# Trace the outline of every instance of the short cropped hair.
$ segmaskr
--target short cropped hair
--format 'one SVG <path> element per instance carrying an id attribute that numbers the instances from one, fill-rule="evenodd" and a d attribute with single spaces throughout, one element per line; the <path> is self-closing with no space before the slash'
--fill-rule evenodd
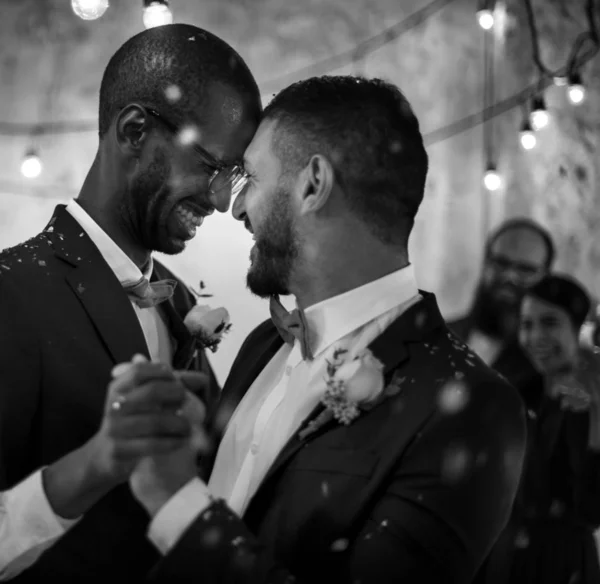
<path id="1" fill-rule="evenodd" d="M 297 172 L 307 164 L 314 154 L 323 154 L 333 166 L 336 180 L 342 188 L 353 213 L 367 223 L 378 238 L 386 243 L 406 246 L 415 216 L 423 198 L 428 165 L 428 157 L 424 147 L 418 121 L 408 101 L 398 87 L 383 80 L 349 76 L 322 76 L 298 82 L 281 91 L 265 108 L 263 119 L 276 121 L 273 146 L 282 163 L 284 173 Z"/>
<path id="2" fill-rule="evenodd" d="M 549 232 L 542 226 L 538 223 L 526 217 L 521 217 L 508 220 L 503 223 L 488 237 L 485 250 L 485 258 L 489 257 L 492 247 L 499 237 L 508 232 L 514 230 L 521 230 L 525 229 L 538 234 L 542 239 L 547 251 L 545 266 L 546 270 L 550 270 L 554 262 L 556 253 L 554 242 Z"/>
<path id="3" fill-rule="evenodd" d="M 186 115 L 202 106 L 207 94 L 207 87 L 213 82 L 220 82 L 234 88 L 242 97 L 258 103 L 255 114 L 257 123 L 260 118 L 260 94 L 256 82 L 244 61 L 233 48 L 224 41 L 211 33 L 194 26 L 183 24 L 172 24 L 145 30 L 126 41 L 111 58 L 104 72 L 101 84 L 99 106 L 99 134 L 101 138 L 106 134 L 115 115 L 126 105 L 135 102 L 158 109 L 176 123 L 184 123 Z M 207 119 L 211 112 L 206 112 Z"/>

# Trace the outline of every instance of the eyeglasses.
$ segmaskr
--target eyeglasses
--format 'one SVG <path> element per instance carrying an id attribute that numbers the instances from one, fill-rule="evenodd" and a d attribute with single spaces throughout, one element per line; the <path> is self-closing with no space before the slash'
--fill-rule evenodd
<path id="1" fill-rule="evenodd" d="M 501 255 L 488 255 L 488 261 L 497 272 L 514 272 L 519 279 L 521 281 L 527 284 L 535 282 L 542 277 L 544 272 L 543 268 L 527 263 L 514 261 Z"/>
<path id="2" fill-rule="evenodd" d="M 230 197 L 235 197 L 243 190 L 251 176 L 238 164 L 226 164 L 218 160 L 199 144 L 194 141 L 193 146 L 197 153 L 204 159 L 202 163 L 212 171 L 208 183 L 208 191 L 212 194 L 226 194 Z M 146 108 L 151 115 L 160 121 L 175 135 L 179 135 L 182 131 L 155 110 L 150 108 Z"/>

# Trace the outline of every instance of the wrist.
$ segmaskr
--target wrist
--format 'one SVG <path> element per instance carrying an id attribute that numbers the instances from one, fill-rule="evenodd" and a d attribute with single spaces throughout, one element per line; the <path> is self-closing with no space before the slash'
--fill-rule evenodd
<path id="1" fill-rule="evenodd" d="M 43 470 L 42 475 L 42 482 L 46 496 L 51 507 L 56 514 L 65 519 L 75 519 L 84 513 L 115 486 L 119 483 L 103 472 L 98 465 L 93 451 L 94 447 L 90 441 L 80 448 L 68 454 Z"/>
<path id="2" fill-rule="evenodd" d="M 154 467 L 155 461 L 148 459 L 144 459 L 139 464 L 130 479 L 130 483 L 131 489 L 135 497 L 148 513 L 153 518 L 166 503 L 178 492 L 193 479 L 197 476 L 195 469 L 191 468 L 186 470 L 182 469 L 176 473 L 161 473 Z"/>

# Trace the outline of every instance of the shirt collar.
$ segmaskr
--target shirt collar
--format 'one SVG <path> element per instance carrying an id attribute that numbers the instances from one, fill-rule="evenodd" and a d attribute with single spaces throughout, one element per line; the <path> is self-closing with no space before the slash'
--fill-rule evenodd
<path id="1" fill-rule="evenodd" d="M 142 277 L 150 279 L 153 269 L 153 261 L 151 257 L 145 268 L 143 273 L 129 257 L 106 233 L 79 204 L 74 198 L 67 206 L 66 209 L 79 224 L 99 250 L 103 258 L 112 270 L 119 281 L 124 286 L 131 285 L 139 282 Z"/>
<path id="2" fill-rule="evenodd" d="M 391 310 L 415 298 L 419 294 L 413 267 L 409 265 L 383 277 L 342 294 L 325 300 L 306 309 L 305 313 L 312 350 L 315 356 L 322 352 L 332 344 L 364 325 Z"/>

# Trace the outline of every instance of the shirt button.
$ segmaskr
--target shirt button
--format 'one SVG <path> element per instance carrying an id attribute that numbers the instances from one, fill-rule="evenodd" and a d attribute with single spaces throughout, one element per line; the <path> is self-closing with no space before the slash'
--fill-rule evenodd
<path id="1" fill-rule="evenodd" d="M 251 454 L 256 455 L 258 452 L 259 448 L 258 444 L 254 443 L 253 443 L 250 448 L 250 450 Z"/>
<path id="2" fill-rule="evenodd" d="M 288 365 L 285 370 L 286 375 L 291 375 L 292 369 L 292 367 Z"/>

